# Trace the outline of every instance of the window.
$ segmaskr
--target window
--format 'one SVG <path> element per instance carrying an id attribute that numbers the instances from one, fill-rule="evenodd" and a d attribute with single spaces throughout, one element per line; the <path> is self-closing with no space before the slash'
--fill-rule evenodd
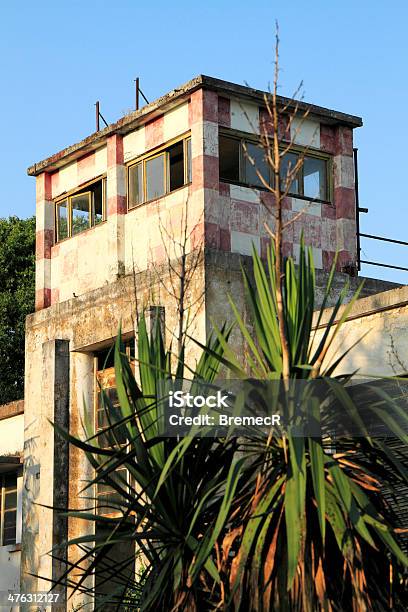
<path id="1" fill-rule="evenodd" d="M 236 136 L 231 136 L 221 133 L 219 139 L 219 163 L 220 179 L 223 181 L 237 183 L 252 187 L 260 187 L 264 186 L 256 171 L 257 169 L 264 179 L 271 184 L 273 179 L 271 171 L 265 159 L 263 148 L 256 142 Z M 308 152 L 304 157 L 302 166 L 290 186 L 289 195 L 302 197 L 308 199 L 314 199 L 325 202 L 330 201 L 329 162 L 328 156 Z M 285 187 L 285 178 L 289 170 L 294 168 L 302 152 L 298 150 L 286 154 L 282 159 L 281 168 L 282 189 Z M 248 156 L 252 158 L 255 165 L 252 164 Z"/>
<path id="2" fill-rule="evenodd" d="M 220 178 L 227 181 L 240 182 L 240 150 L 241 144 L 239 140 L 220 135 L 219 144 L 219 166 Z"/>
<path id="3" fill-rule="evenodd" d="M 290 195 L 297 195 L 302 196 L 308 199 L 314 199 L 324 201 L 329 201 L 327 170 L 328 163 L 326 159 L 305 155 L 303 159 L 303 163 L 300 168 L 296 178 L 293 180 L 289 190 Z M 289 168 L 293 169 L 298 161 L 300 154 L 291 152 L 284 157 L 281 169 L 282 182 L 287 174 Z"/>
<path id="4" fill-rule="evenodd" d="M 191 162 L 191 139 L 190 137 L 177 142 L 156 154 L 145 158 L 138 162 L 129 166 L 128 173 L 128 207 L 133 208 L 143 203 L 153 200 L 182 187 L 190 182 L 192 177 Z"/>
<path id="5" fill-rule="evenodd" d="M 164 195 L 165 191 L 165 153 L 158 156 L 145 161 L 146 184 L 146 199 L 149 200 L 155 199 Z"/>
<path id="6" fill-rule="evenodd" d="M 16 543 L 17 500 L 17 475 L 13 473 L 0 475 L 0 546 L 10 545 Z"/>
<path id="7" fill-rule="evenodd" d="M 253 143 L 248 142 L 245 144 L 246 152 L 244 148 L 245 174 L 245 182 L 252 186 L 263 186 L 263 182 L 258 175 L 257 171 L 260 173 L 264 180 L 269 181 L 270 172 L 269 167 L 265 159 L 265 154 L 263 148 Z M 253 164 L 251 161 L 252 158 Z"/>
<path id="8" fill-rule="evenodd" d="M 281 189 L 284 190 L 286 189 L 286 178 L 290 172 L 292 174 L 298 160 L 298 156 L 293 153 L 289 153 L 282 157 L 280 174 L 281 178 Z M 289 193 L 296 194 L 300 194 L 299 187 L 299 173 L 297 173 L 297 176 L 293 178 L 292 182 L 289 189 Z"/>
<path id="9" fill-rule="evenodd" d="M 55 218 L 56 240 L 58 242 L 67 238 L 78 234 L 101 223 L 106 217 L 106 178 L 88 185 L 82 189 L 60 200 L 55 203 Z"/>
<path id="10" fill-rule="evenodd" d="M 327 181 L 326 172 L 326 162 L 322 159 L 314 158 L 306 156 L 302 167 L 303 175 L 303 195 L 311 198 L 322 199 L 322 200 L 326 199 L 326 195 L 327 189 L 326 185 Z"/>
<path id="11" fill-rule="evenodd" d="M 95 358 L 95 430 L 97 434 L 114 423 L 120 421 L 121 415 L 115 384 L 114 355 L 114 347 L 98 352 Z M 121 497 L 113 487 L 103 483 L 96 485 L 97 513 L 102 516 L 111 516 L 120 512 Z M 115 448 L 125 447 L 127 443 L 127 427 L 123 425 L 114 428 Z M 116 481 L 122 488 L 129 480 L 129 475 L 126 467 L 120 467 L 115 472 Z M 135 358 L 134 339 L 125 343 L 125 351 L 132 364 Z M 112 436 L 99 433 L 98 438 L 98 444 L 103 448 L 111 447 Z M 109 414 L 103 403 L 101 390 L 103 388 L 112 405 L 112 410 Z"/>

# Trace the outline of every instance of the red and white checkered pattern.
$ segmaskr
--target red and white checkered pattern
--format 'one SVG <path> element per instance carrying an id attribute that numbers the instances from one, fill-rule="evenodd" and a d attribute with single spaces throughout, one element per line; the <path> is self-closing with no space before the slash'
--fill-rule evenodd
<path id="1" fill-rule="evenodd" d="M 247 100 L 229 99 L 212 91 L 199 89 L 191 94 L 190 100 L 153 119 L 123 137 L 118 134 L 110 135 L 102 147 L 50 174 L 42 173 L 37 178 L 36 308 L 40 309 L 112 281 L 123 271 L 130 272 L 134 263 L 141 270 L 146 268 L 150 255 L 163 260 L 158 218 L 181 219 L 187 194 L 189 222 L 194 228 L 190 248 L 204 242 L 205 247 L 250 255 L 253 243 L 263 257 L 270 239 L 265 223 L 273 230 L 274 220 L 268 209 L 273 210 L 273 197 L 269 193 L 219 182 L 218 128 L 225 127 L 256 134 L 264 126 L 272 133 L 270 118 L 265 110 Z M 352 265 L 356 260 L 356 232 L 352 129 L 342 126 L 330 126 L 308 118 L 305 122 L 291 122 L 291 135 L 299 144 L 311 145 L 333 156 L 333 204 L 309 203 L 298 198 L 286 198 L 284 204 L 284 219 L 288 221 L 303 212 L 284 232 L 284 253 L 297 256 L 302 231 L 306 244 L 312 246 L 317 268 L 329 269 L 337 249 L 339 253 L 339 268 Z M 192 171 L 192 186 L 142 206 L 126 214 L 126 163 L 182 134 L 191 130 Z M 107 224 L 54 246 L 54 218 L 53 199 L 105 173 L 107 177 Z M 289 140 L 289 122 L 282 116 L 279 127 L 281 140 Z M 99 258 L 97 264 L 90 264 L 93 257 Z"/>

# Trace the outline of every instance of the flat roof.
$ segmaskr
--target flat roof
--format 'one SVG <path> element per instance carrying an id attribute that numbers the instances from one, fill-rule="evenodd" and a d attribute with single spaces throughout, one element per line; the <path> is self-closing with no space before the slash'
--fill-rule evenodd
<path id="1" fill-rule="evenodd" d="M 39 162 L 35 163 L 27 169 L 28 175 L 35 176 L 46 170 L 51 172 L 84 155 L 99 148 L 105 144 L 107 138 L 113 134 L 125 135 L 174 107 L 196 90 L 202 88 L 213 90 L 228 96 L 234 96 L 263 103 L 267 92 L 204 75 L 199 75 L 191 80 L 138 110 L 125 115 L 116 122 L 101 130 Z M 364 124 L 360 117 L 344 113 L 284 97 L 278 95 L 279 103 L 283 106 L 287 105 L 289 109 L 297 106 L 300 111 L 309 110 L 309 116 L 324 120 L 325 123 L 333 125 L 338 124 L 353 128 L 360 127 Z"/>
<path id="2" fill-rule="evenodd" d="M 19 415 L 24 413 L 24 399 L 17 400 L 4 404 L 0 405 L 0 421 L 9 418 Z"/>

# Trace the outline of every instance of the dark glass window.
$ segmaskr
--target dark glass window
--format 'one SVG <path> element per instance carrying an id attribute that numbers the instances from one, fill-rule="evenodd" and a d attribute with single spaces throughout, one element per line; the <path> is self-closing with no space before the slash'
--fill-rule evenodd
<path id="1" fill-rule="evenodd" d="M 96 185 L 92 193 L 92 224 L 97 225 L 104 220 L 103 209 L 103 204 L 104 198 L 103 189 L 106 188 L 106 182 L 99 181 Z"/>
<path id="2" fill-rule="evenodd" d="M 146 198 L 148 201 L 162 196 L 165 192 L 165 153 L 157 156 L 150 159 L 146 160 L 145 164 L 146 182 Z"/>
<path id="3" fill-rule="evenodd" d="M 240 182 L 240 150 L 241 144 L 239 140 L 220 135 L 219 142 L 219 171 L 220 179 L 223 180 Z"/>
<path id="4" fill-rule="evenodd" d="M 127 428 L 125 424 L 116 425 L 109 433 L 103 431 L 120 422 L 122 418 L 115 383 L 115 371 L 113 365 L 114 347 L 99 351 L 96 356 L 96 378 L 95 382 L 97 394 L 95 409 L 95 429 L 98 436 L 98 444 L 103 448 L 112 448 L 119 449 L 127 445 L 128 438 Z M 122 498 L 111 485 L 99 482 L 96 487 L 97 509 L 99 515 L 115 515 L 120 513 Z M 112 479 L 125 490 L 128 486 L 129 480 L 129 474 L 126 468 L 120 466 L 112 475 Z M 135 345 L 134 338 L 124 343 L 124 351 L 130 360 L 134 362 L 135 352 Z M 110 407 L 103 400 L 102 388 L 104 391 L 104 395 L 110 400 Z"/>
<path id="5" fill-rule="evenodd" d="M 234 137 L 221 133 L 219 137 L 219 162 L 220 180 L 223 180 L 260 188 L 265 187 L 257 172 L 271 185 L 273 180 L 273 173 L 266 160 L 264 150 L 260 144 L 242 138 Z M 302 153 L 291 151 L 282 157 L 280 170 L 281 182 L 281 189 L 286 191 L 290 195 L 325 201 L 330 201 L 329 178 L 328 180 L 329 159 L 313 155 L 303 155 L 303 161 L 294 177 L 293 171 Z M 289 175 L 292 180 L 288 190 L 286 182 Z M 249 156 L 254 162 L 250 162 Z"/>
<path id="6" fill-rule="evenodd" d="M 168 156 L 169 178 L 169 191 L 172 191 L 181 187 L 184 185 L 184 146 L 182 141 L 172 146 L 168 149 Z"/>
<path id="7" fill-rule="evenodd" d="M 0 545 L 8 545 L 16 543 L 17 506 L 17 476 L 15 473 L 9 474 L 0 475 Z"/>
<path id="8" fill-rule="evenodd" d="M 257 173 L 257 169 L 268 184 L 269 181 L 269 167 L 265 159 L 265 154 L 263 148 L 255 144 L 247 142 L 243 151 L 243 157 L 245 161 L 245 181 L 248 185 L 255 186 L 264 186 Z M 250 161 L 249 157 L 254 161 L 254 166 Z"/>
<path id="9" fill-rule="evenodd" d="M 294 153 L 288 153 L 282 158 L 280 175 L 281 177 L 281 189 L 286 191 L 287 185 L 287 179 L 289 174 L 292 175 L 295 167 L 298 161 L 298 155 Z M 289 189 L 289 193 L 294 194 L 299 194 L 299 173 L 292 181 Z"/>

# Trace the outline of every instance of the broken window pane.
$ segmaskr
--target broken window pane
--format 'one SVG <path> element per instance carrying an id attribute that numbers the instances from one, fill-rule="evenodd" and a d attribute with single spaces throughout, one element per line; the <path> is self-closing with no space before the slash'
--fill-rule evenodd
<path id="1" fill-rule="evenodd" d="M 255 144 L 247 142 L 243 152 L 243 157 L 245 161 L 245 180 L 248 185 L 255 186 L 259 186 L 263 187 L 264 185 L 258 175 L 257 169 L 268 184 L 269 182 L 269 167 L 265 159 L 265 153 L 263 148 Z M 249 157 L 251 157 L 255 165 L 252 164 Z"/>
<path id="2" fill-rule="evenodd" d="M 240 156 L 240 141 L 236 139 L 231 138 L 221 135 L 219 139 L 219 171 L 220 179 L 223 180 L 240 182 L 240 162 L 239 164 Z"/>
<path id="3" fill-rule="evenodd" d="M 323 200 L 327 200 L 326 177 L 326 164 L 325 160 L 306 156 L 304 160 L 303 168 L 304 186 L 304 195 L 311 198 L 315 198 Z"/>
<path id="4" fill-rule="evenodd" d="M 183 141 L 182 141 L 175 144 L 168 149 L 169 171 L 169 191 L 172 191 L 181 187 L 184 185 L 184 168 Z"/>
<path id="5" fill-rule="evenodd" d="M 81 194 L 71 197 L 72 219 L 72 235 L 75 235 L 89 228 L 90 226 L 90 206 L 91 192 L 86 192 Z"/>
<path id="6" fill-rule="evenodd" d="M 144 162 L 145 163 L 146 181 L 146 198 L 148 201 L 164 195 L 165 191 L 165 176 L 164 169 L 165 171 L 164 162 L 165 157 L 164 153 Z"/>
<path id="7" fill-rule="evenodd" d="M 56 205 L 56 214 L 57 236 L 57 240 L 59 241 L 64 239 L 68 237 L 68 223 L 67 204 L 67 200 L 64 200 Z"/>
<path id="8" fill-rule="evenodd" d="M 135 207 L 139 204 L 143 203 L 144 199 L 143 194 L 143 164 L 139 163 L 129 168 L 129 208 Z"/>
<path id="9" fill-rule="evenodd" d="M 288 153 L 282 158 L 281 165 L 280 173 L 281 179 L 281 187 L 282 191 L 286 191 L 287 187 L 287 180 L 289 179 L 289 175 L 293 175 L 293 171 L 295 167 L 298 160 L 298 155 L 292 153 Z M 299 175 L 293 179 L 287 193 L 294 194 L 299 194 Z"/>

